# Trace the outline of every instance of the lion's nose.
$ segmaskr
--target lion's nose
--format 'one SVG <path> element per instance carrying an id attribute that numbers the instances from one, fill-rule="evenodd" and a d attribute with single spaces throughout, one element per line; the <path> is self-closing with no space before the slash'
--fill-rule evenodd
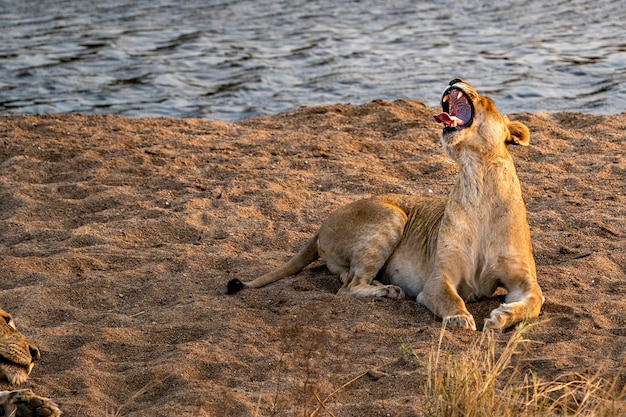
<path id="1" fill-rule="evenodd" d="M 450 81 L 449 85 L 451 86 L 457 83 L 460 83 L 465 82 L 463 80 L 459 78 L 456 78 L 451 81 Z"/>
<path id="2" fill-rule="evenodd" d="M 31 356 L 31 360 L 34 361 L 40 359 L 41 355 L 39 349 L 34 345 L 29 345 L 29 351 Z"/>

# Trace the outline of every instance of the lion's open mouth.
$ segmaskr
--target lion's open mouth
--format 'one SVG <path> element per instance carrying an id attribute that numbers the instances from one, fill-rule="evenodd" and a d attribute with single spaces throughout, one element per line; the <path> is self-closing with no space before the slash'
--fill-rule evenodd
<path id="1" fill-rule="evenodd" d="M 473 120 L 473 103 L 467 94 L 457 87 L 452 86 L 444 91 L 441 103 L 443 112 L 434 115 L 435 122 L 444 123 L 444 132 L 455 130 L 459 130 L 470 126 Z"/>

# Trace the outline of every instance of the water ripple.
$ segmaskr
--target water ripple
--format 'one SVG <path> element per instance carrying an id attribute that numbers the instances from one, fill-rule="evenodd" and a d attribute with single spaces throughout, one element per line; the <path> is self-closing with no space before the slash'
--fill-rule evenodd
<path id="1" fill-rule="evenodd" d="M 626 9 L 620 0 L 562 0 L 551 4 L 536 0 L 507 0 L 497 3 L 471 0 L 461 5 L 448 0 L 419 2 L 410 0 L 336 2 L 328 0 L 209 0 L 117 0 L 99 3 L 91 0 L 27 0 L 19 3 L 0 0 L 0 111 L 5 114 L 65 112 L 108 113 L 136 116 L 206 117 L 227 120 L 283 111 L 297 106 L 336 102 L 363 102 L 375 99 L 417 98 L 434 107 L 447 80 L 460 75 L 494 98 L 503 112 L 572 110 L 608 114 L 626 110 L 626 48 L 624 24 Z"/>

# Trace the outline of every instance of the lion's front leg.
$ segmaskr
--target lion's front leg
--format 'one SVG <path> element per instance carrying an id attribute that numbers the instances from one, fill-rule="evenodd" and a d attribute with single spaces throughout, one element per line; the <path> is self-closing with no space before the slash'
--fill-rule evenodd
<path id="1" fill-rule="evenodd" d="M 537 317 L 545 299 L 539 286 L 533 278 L 529 278 L 520 281 L 514 288 L 510 290 L 505 299 L 505 303 L 496 309 L 492 311 L 489 318 L 485 320 L 484 328 L 487 329 L 501 331 L 521 321 Z"/>
<path id="2" fill-rule="evenodd" d="M 438 276 L 432 278 L 427 281 L 421 293 L 418 294 L 417 301 L 431 310 L 436 316 L 441 317 L 446 327 L 457 327 L 476 330 L 476 325 L 473 317 L 466 308 L 465 303 L 456 291 L 445 278 Z"/>
<path id="3" fill-rule="evenodd" d="M 61 411 L 55 403 L 48 398 L 37 396 L 28 388 L 23 390 L 9 391 L 0 391 L 0 416 L 9 417 L 57 417 L 61 415 Z"/>

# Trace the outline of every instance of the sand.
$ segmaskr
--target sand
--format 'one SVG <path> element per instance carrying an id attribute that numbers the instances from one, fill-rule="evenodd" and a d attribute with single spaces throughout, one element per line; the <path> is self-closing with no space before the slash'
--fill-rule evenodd
<path id="1" fill-rule="evenodd" d="M 390 192 L 446 196 L 454 180 L 457 167 L 443 154 L 438 139 L 440 128 L 431 118 L 436 110 L 413 100 L 298 108 L 287 113 L 229 123 L 205 120 L 84 115 L 80 114 L 0 117 L 0 304 L 14 315 L 18 326 L 41 346 L 42 356 L 25 385 L 57 401 L 67 416 L 232 416 L 307 415 L 317 407 L 313 392 L 321 398 L 376 366 L 378 370 L 349 383 L 326 402 L 329 411 L 338 416 L 421 415 L 420 384 L 425 373 L 402 353 L 402 345 L 425 357 L 439 334 L 441 322 L 413 300 L 357 299 L 335 296 L 340 284 L 319 261 L 297 275 L 264 288 L 226 296 L 226 283 L 233 278 L 248 280 L 277 267 L 295 253 L 333 209 L 361 197 Z M 620 372 L 626 349 L 626 114 L 605 116 L 574 113 L 510 115 L 531 127 L 531 147 L 511 147 L 525 196 L 540 282 L 547 300 L 529 338 L 534 341 L 522 364 L 547 380 L 568 372 L 615 374 Z M 479 333 L 456 329 L 445 334 L 445 345 L 452 352 L 463 351 Z M 501 296 L 468 305 L 479 323 L 503 300 Z M 0 389 L 17 388 L 2 382 Z"/>

